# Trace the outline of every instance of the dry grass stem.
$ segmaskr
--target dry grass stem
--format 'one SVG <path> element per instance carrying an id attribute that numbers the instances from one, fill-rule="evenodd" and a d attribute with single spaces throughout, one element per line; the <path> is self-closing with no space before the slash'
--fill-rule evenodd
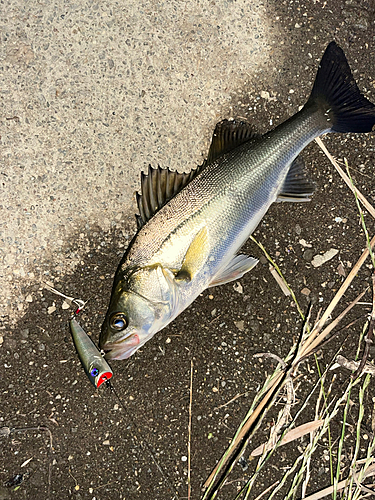
<path id="1" fill-rule="evenodd" d="M 334 490 L 334 486 L 330 486 L 313 494 L 309 496 L 304 498 L 304 500 L 319 500 L 332 494 Z M 350 481 L 350 477 L 337 484 L 336 490 L 339 491 L 346 487 L 347 486 L 349 481 Z"/>
<path id="2" fill-rule="evenodd" d="M 356 371 L 352 376 L 354 378 L 358 377 L 364 369 L 369 354 L 370 346 L 373 342 L 374 333 L 375 319 L 375 272 L 372 276 L 373 290 L 373 302 L 371 315 L 367 333 L 365 337 L 365 347 L 362 359 Z"/>
<path id="3" fill-rule="evenodd" d="M 373 217 L 375 220 L 375 210 L 373 207 L 357 188 L 353 184 L 350 179 L 327 149 L 326 147 L 320 138 L 316 138 L 315 141 L 326 155 L 339 174 L 347 185 L 362 203 L 363 205 Z"/>
<path id="4" fill-rule="evenodd" d="M 271 485 L 265 490 L 257 497 L 253 500 L 259 500 L 270 491 L 276 486 L 279 484 L 279 481 L 277 481 Z"/>
<path id="5" fill-rule="evenodd" d="M 320 333 L 321 329 L 342 296 L 344 292 L 340 293 L 341 287 L 334 298 L 328 306 L 322 317 L 315 325 L 310 336 L 302 346 L 299 354 L 300 358 L 308 355 L 321 344 L 321 343 L 328 335 L 339 323 L 345 316 L 358 302 L 363 297 L 367 290 L 367 289 L 363 292 L 333 321 Z M 375 237 L 374 239 L 374 245 L 375 243 Z M 326 314 L 328 310 L 329 314 Z M 340 297 L 337 295 L 340 294 Z M 352 278 L 354 278 L 354 274 Z M 349 282 L 347 286 L 349 286 Z"/>
<path id="6" fill-rule="evenodd" d="M 235 437 L 228 448 L 227 452 L 217 464 L 204 484 L 204 488 L 208 488 L 214 480 L 220 469 L 223 469 L 230 460 L 244 438 L 250 431 L 252 427 L 256 424 L 260 416 L 265 414 L 265 413 L 271 404 L 275 396 L 275 389 L 283 380 L 284 374 L 281 370 L 275 377 L 271 386 L 267 391 L 265 395 L 248 419 L 244 423 L 240 430 Z"/>
<path id="7" fill-rule="evenodd" d="M 360 365 L 360 362 L 356 361 L 351 361 L 347 360 L 344 356 L 340 355 L 339 354 L 336 358 L 336 362 L 331 368 L 331 370 L 338 368 L 340 366 L 352 371 L 354 371 L 358 369 Z M 375 365 L 372 364 L 368 362 L 364 365 L 362 372 L 365 373 L 370 373 L 371 375 L 375 375 Z"/>
<path id="8" fill-rule="evenodd" d="M 281 446 L 293 441 L 309 433 L 314 431 L 322 425 L 324 421 L 320 419 L 316 421 L 312 421 L 301 425 L 295 428 L 290 431 L 284 436 L 279 444 Z M 262 444 L 251 452 L 251 456 L 255 457 L 256 456 L 260 456 L 263 452 L 265 448 L 271 449 L 271 447 L 268 448 L 267 444 Z"/>
<path id="9" fill-rule="evenodd" d="M 360 482 L 358 478 L 358 473 L 354 472 L 353 475 L 354 482 L 355 482 L 357 487 L 361 489 L 361 491 L 363 491 L 372 495 L 375 495 L 375 490 L 371 489 Z M 369 466 L 363 474 L 362 479 L 363 480 L 364 480 L 368 477 L 375 475 L 375 466 L 374 464 L 370 466 Z M 371 485 L 372 487 L 375 485 Z"/>
<path id="10" fill-rule="evenodd" d="M 254 454 L 255 449 L 251 454 L 251 456 L 259 456 L 273 448 L 279 439 L 279 434 L 284 426 L 290 418 L 290 413 L 293 403 L 295 399 L 295 395 L 292 378 L 288 377 L 285 382 L 287 395 L 286 401 L 282 409 L 279 413 L 277 420 L 275 424 L 271 429 L 269 438 L 267 442 L 256 449 L 257 450 L 261 449 L 261 453 Z M 252 356 L 257 358 L 260 357 L 273 358 L 281 365 L 282 369 L 286 369 L 287 367 L 286 363 L 278 356 L 274 354 L 270 353 L 259 353 Z"/>
<path id="11" fill-rule="evenodd" d="M 362 484 L 358 482 L 358 474 L 354 472 L 353 476 L 348 476 L 346 479 L 339 482 L 336 487 L 336 490 L 339 491 L 343 489 L 348 486 L 352 478 L 353 478 L 359 488 L 363 489 L 365 491 L 374 495 L 374 491 L 368 488 Z M 335 487 L 332 485 L 309 496 L 304 498 L 304 500 L 319 500 L 325 497 L 330 496 L 333 492 Z M 373 464 L 368 466 L 363 475 L 363 480 L 371 476 L 375 476 L 375 464 Z M 366 462 L 365 458 L 363 460 L 357 460 L 357 465 L 360 465 Z"/>

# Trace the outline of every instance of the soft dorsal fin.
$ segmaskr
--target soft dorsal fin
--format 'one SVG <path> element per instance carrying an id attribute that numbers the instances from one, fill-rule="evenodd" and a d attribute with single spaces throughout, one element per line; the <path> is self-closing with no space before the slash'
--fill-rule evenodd
<path id="1" fill-rule="evenodd" d="M 293 202 L 298 201 L 310 201 L 310 197 L 316 188 L 309 178 L 306 173 L 304 163 L 300 156 L 297 156 L 291 165 L 286 178 L 276 201 L 289 201 Z"/>
<path id="2" fill-rule="evenodd" d="M 247 142 L 259 138 L 260 136 L 248 122 L 235 120 L 227 120 L 225 119 L 217 124 L 214 131 L 206 163 L 209 164 L 226 153 Z"/>
<path id="3" fill-rule="evenodd" d="M 200 172 L 202 167 L 193 170 L 189 173 L 180 173 L 159 167 L 154 169 L 150 165 L 147 174 L 141 173 L 141 194 L 136 193 L 136 198 L 139 211 L 139 215 L 136 215 L 138 230 L 159 210 L 180 191 Z"/>

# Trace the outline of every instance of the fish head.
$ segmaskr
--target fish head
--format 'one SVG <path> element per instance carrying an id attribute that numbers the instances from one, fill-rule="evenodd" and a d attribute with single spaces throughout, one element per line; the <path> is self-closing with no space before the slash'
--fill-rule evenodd
<path id="1" fill-rule="evenodd" d="M 125 359 L 129 357 L 153 335 L 152 330 L 155 319 L 155 311 L 149 301 L 130 291 L 124 291 L 116 301 L 112 301 L 103 324 L 100 336 L 100 346 L 106 353 L 106 359 Z"/>
<path id="2" fill-rule="evenodd" d="M 173 284 L 168 273 L 160 266 L 148 266 L 126 276 L 115 277 L 115 284 L 113 289 L 110 303 L 100 335 L 100 348 L 106 352 L 106 359 L 119 360 L 128 358 L 157 332 L 163 328 L 171 319 L 171 307 L 173 303 Z"/>

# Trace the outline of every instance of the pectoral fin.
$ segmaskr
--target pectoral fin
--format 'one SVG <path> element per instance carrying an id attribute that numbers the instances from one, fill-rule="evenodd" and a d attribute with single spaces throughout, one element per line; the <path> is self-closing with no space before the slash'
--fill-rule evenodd
<path id="1" fill-rule="evenodd" d="M 211 287 L 227 283 L 235 280 L 240 278 L 249 271 L 258 263 L 258 259 L 241 254 L 234 257 L 222 270 L 214 279 L 210 284 L 209 287 Z"/>
<path id="2" fill-rule="evenodd" d="M 201 269 L 208 257 L 209 251 L 208 229 L 205 225 L 195 236 L 188 249 L 184 258 L 181 268 L 178 272 L 175 279 L 181 281 L 191 281 L 195 274 Z"/>

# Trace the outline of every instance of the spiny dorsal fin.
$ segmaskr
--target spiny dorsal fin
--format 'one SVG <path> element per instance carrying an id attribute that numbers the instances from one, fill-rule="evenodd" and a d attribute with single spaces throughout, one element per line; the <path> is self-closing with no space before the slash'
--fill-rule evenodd
<path id="1" fill-rule="evenodd" d="M 297 156 L 291 165 L 281 190 L 276 201 L 310 201 L 310 197 L 313 193 L 315 189 L 314 185 L 310 180 L 306 173 L 304 163 L 301 157 Z"/>
<path id="2" fill-rule="evenodd" d="M 141 173 L 141 194 L 136 193 L 136 198 L 139 211 L 139 215 L 136 215 L 138 230 L 158 211 L 193 179 L 201 171 L 202 167 L 193 170 L 189 173 L 181 173 L 167 169 L 162 169 L 160 166 L 154 169 L 150 165 L 147 174 Z"/>
<path id="3" fill-rule="evenodd" d="M 205 164 L 210 164 L 218 158 L 242 144 L 260 137 L 260 136 L 248 122 L 235 120 L 227 120 L 225 119 L 217 124 L 214 131 L 207 159 Z"/>
<path id="4" fill-rule="evenodd" d="M 154 169 L 150 165 L 147 174 L 141 173 L 141 194 L 136 193 L 136 198 L 139 211 L 139 215 L 136 216 L 138 230 L 159 210 L 180 191 L 208 165 L 225 153 L 246 142 L 253 140 L 259 136 L 250 125 L 246 121 L 224 120 L 216 124 L 207 158 L 202 165 L 193 170 L 189 173 L 180 173 L 159 167 Z"/>

